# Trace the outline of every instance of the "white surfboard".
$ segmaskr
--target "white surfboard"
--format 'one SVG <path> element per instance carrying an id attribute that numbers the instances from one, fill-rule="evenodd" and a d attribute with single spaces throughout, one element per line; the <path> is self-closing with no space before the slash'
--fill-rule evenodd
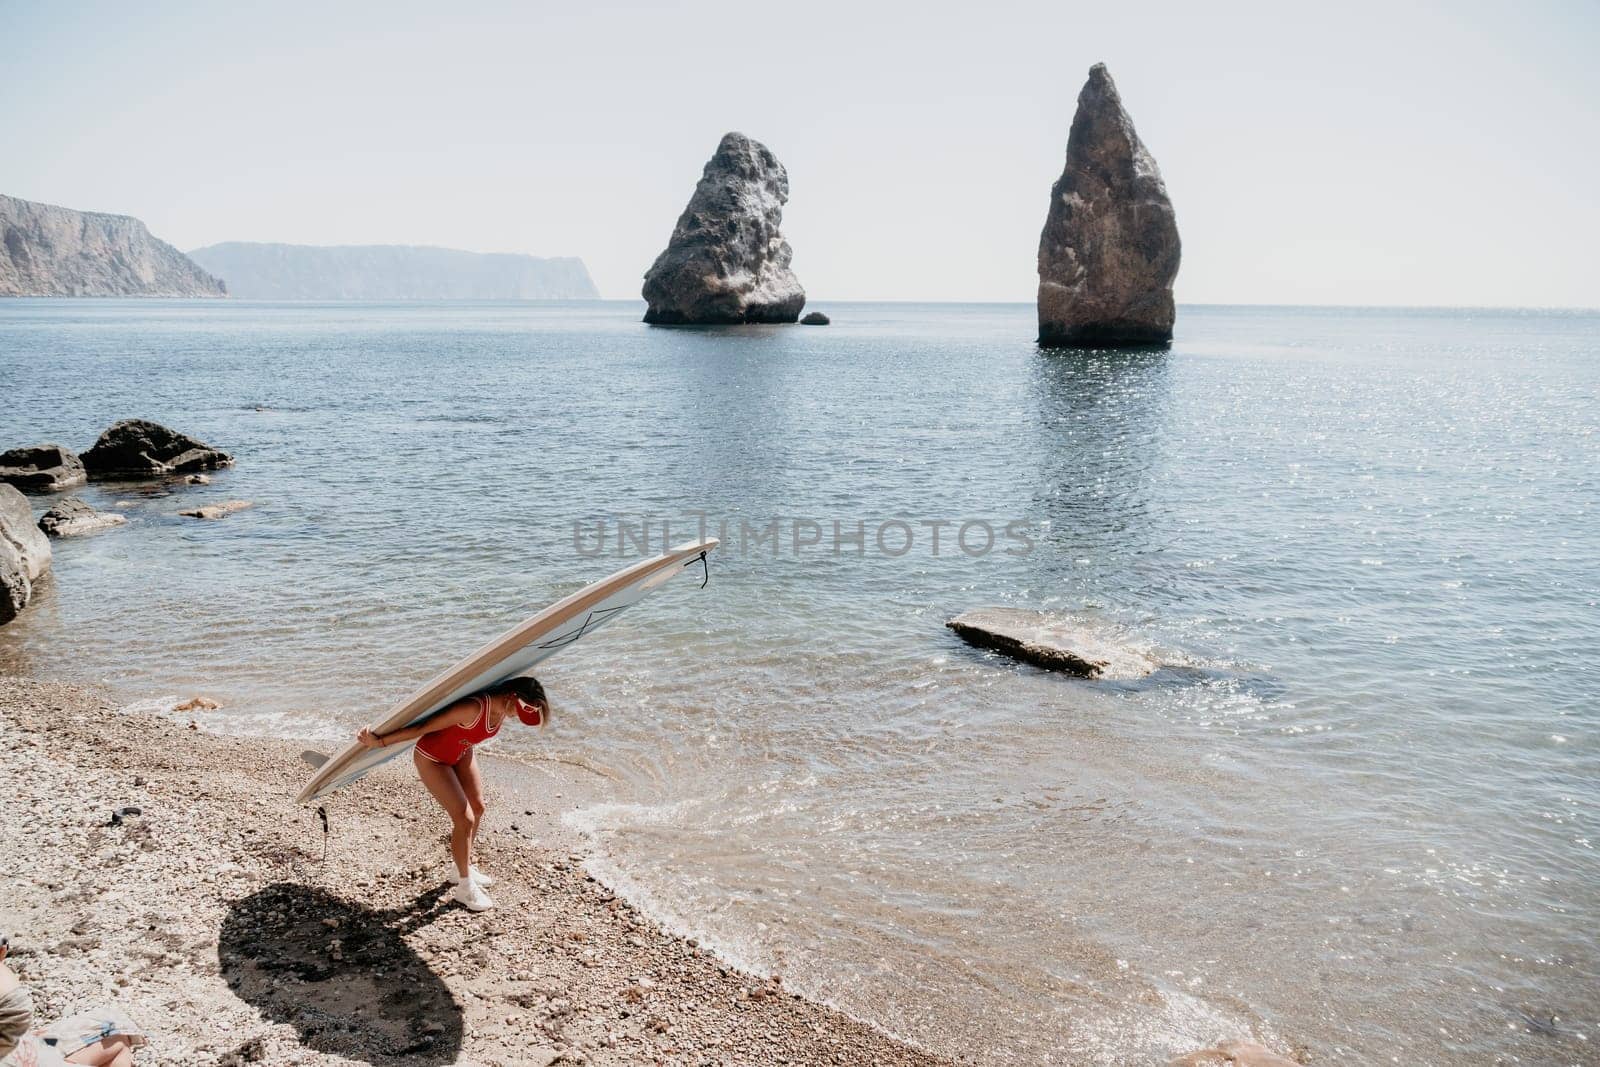
<path id="1" fill-rule="evenodd" d="M 526 674 L 542 661 L 598 629 L 719 545 L 717 538 L 680 544 L 664 554 L 635 563 L 566 597 L 493 640 L 436 677 L 394 707 L 374 728 L 379 733 L 388 733 L 416 723 L 460 699 L 510 677 Z M 360 778 L 375 767 L 414 747 L 409 744 L 370 749 L 355 742 L 322 765 L 297 795 L 298 803 L 310 803 Z"/>

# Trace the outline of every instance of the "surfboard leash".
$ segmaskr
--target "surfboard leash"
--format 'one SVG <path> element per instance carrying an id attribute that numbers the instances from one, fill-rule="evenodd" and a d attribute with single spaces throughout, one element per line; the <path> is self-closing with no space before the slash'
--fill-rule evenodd
<path id="1" fill-rule="evenodd" d="M 330 825 L 325 806 L 318 806 L 316 813 L 321 823 L 323 847 L 320 859 L 314 871 L 308 871 L 300 861 L 292 854 L 277 857 L 276 862 L 285 867 L 296 877 L 305 880 L 313 877 L 320 878 L 325 868 L 328 852 L 330 836 Z"/>
<path id="2" fill-rule="evenodd" d="M 319 805 L 317 809 L 317 814 L 321 822 L 323 834 L 323 848 L 316 875 L 320 877 L 325 867 L 328 849 L 330 834 L 329 822 L 325 806 Z"/>
<path id="3" fill-rule="evenodd" d="M 703 549 L 697 556 L 687 561 L 682 565 L 686 568 L 692 566 L 696 563 L 700 563 L 704 565 L 704 577 L 700 588 L 705 588 L 709 581 L 709 564 L 707 552 Z"/>

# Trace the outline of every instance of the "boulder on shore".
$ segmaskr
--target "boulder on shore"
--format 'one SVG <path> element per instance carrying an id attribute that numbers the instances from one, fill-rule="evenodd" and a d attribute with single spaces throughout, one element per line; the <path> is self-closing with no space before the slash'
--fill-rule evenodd
<path id="1" fill-rule="evenodd" d="M 83 485 L 87 482 L 85 467 L 76 453 L 58 444 L 42 444 L 15 448 L 0 454 L 0 481 L 28 491 L 47 492 L 59 491 Z"/>
<path id="2" fill-rule="evenodd" d="M 58 501 L 43 515 L 38 524 L 40 530 L 49 536 L 59 538 L 85 535 L 126 524 L 127 520 L 123 515 L 101 513 L 75 495 Z"/>
<path id="3" fill-rule="evenodd" d="M 994 608 L 965 612 L 945 624 L 968 643 L 993 650 L 1034 665 L 1088 679 L 1121 680 L 1141 678 L 1154 672 L 1161 665 L 1142 651 L 1124 642 L 1102 625 L 1024 609 Z"/>
<path id="4" fill-rule="evenodd" d="M 52 552 L 47 537 L 36 527 L 28 500 L 15 487 L 0 484 L 0 625 L 10 622 L 26 607 L 32 598 L 35 583 L 50 569 Z"/>
<path id="5" fill-rule="evenodd" d="M 705 325 L 795 322 L 805 303 L 805 292 L 790 267 L 793 251 L 781 232 L 782 209 L 788 198 L 788 173 L 767 147 L 739 132 L 725 134 L 704 172 L 665 249 L 646 274 L 642 294 L 649 305 L 643 322 L 659 325 Z"/>
<path id="6" fill-rule="evenodd" d="M 93 447 L 82 454 L 82 461 L 90 477 L 97 480 L 136 479 L 227 467 L 234 463 L 231 456 L 194 438 L 147 420 L 131 419 L 115 423 L 102 434 Z"/>
<path id="7" fill-rule="evenodd" d="M 1173 209 L 1155 161 L 1140 140 L 1104 64 L 1096 64 L 1080 94 L 1069 137 L 1065 167 L 1054 185 L 1038 252 L 1038 343 L 1049 346 L 1110 347 L 1169 343 L 1176 314 L 1172 290 L 1179 266 L 1181 248 Z"/>

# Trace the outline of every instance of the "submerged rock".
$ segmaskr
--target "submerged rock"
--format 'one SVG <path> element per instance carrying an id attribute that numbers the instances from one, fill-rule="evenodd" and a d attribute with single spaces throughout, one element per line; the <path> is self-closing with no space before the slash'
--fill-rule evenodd
<path id="1" fill-rule="evenodd" d="M 237 500 L 231 500 L 216 504 L 181 510 L 178 514 L 185 517 L 191 517 L 209 520 L 221 519 L 233 513 L 254 507 L 251 501 Z"/>
<path id="2" fill-rule="evenodd" d="M 101 513 L 76 496 L 57 501 L 38 522 L 39 529 L 49 536 L 59 538 L 85 535 L 126 524 L 127 518 L 121 515 Z"/>
<path id="3" fill-rule="evenodd" d="M 1135 679 L 1153 673 L 1161 664 L 1099 625 L 1024 609 L 993 608 L 965 612 L 945 625 L 970 644 L 994 650 L 1042 668 L 1091 679 L 1118 680 Z"/>
<path id="4" fill-rule="evenodd" d="M 764 145 L 738 132 L 725 134 L 704 172 L 665 249 L 644 277 L 643 295 L 649 305 L 643 321 L 657 325 L 698 324 L 794 323 L 805 303 L 805 292 L 790 267 L 792 249 L 780 232 L 783 206 L 789 197 L 787 170 Z"/>
<path id="5" fill-rule="evenodd" d="M 816 311 L 807 314 L 800 320 L 802 325 L 829 325 L 831 320 L 826 314 Z"/>
<path id="6" fill-rule="evenodd" d="M 1183 1055 L 1169 1061 L 1168 1067 L 1301 1067 L 1299 1061 L 1278 1054 L 1255 1042 L 1240 1040 L 1225 1040 L 1212 1047 Z"/>
<path id="7" fill-rule="evenodd" d="M 1096 64 L 1080 94 L 1070 134 L 1064 171 L 1052 188 L 1051 201 L 1038 252 L 1038 342 L 1043 345 L 1103 347 L 1165 343 L 1171 340 L 1175 314 L 1172 287 L 1179 268 L 1180 244 L 1173 209 L 1155 161 L 1140 140 L 1104 64 Z"/>
<path id="8" fill-rule="evenodd" d="M 98 479 L 122 479 L 152 477 L 232 466 L 233 460 L 231 456 L 196 439 L 148 420 L 132 419 L 118 422 L 106 430 L 92 447 L 81 456 L 90 478 Z"/>
<path id="9" fill-rule="evenodd" d="M 59 491 L 83 485 L 87 482 L 85 467 L 76 453 L 58 444 L 42 444 L 11 449 L 0 454 L 0 481 L 24 490 L 47 492 Z"/>
<path id="10" fill-rule="evenodd" d="M 0 626 L 11 621 L 31 602 L 35 583 L 51 567 L 52 551 L 48 540 L 35 524 L 29 501 L 15 487 L 0 484 Z"/>

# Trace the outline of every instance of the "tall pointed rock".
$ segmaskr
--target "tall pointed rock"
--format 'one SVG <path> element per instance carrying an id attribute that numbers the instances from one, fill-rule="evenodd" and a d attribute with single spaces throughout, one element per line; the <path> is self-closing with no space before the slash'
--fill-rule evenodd
<path id="1" fill-rule="evenodd" d="M 1172 287 L 1179 268 L 1180 244 L 1173 209 L 1155 161 L 1140 140 L 1104 64 L 1095 64 L 1079 97 L 1067 147 L 1065 169 L 1053 187 L 1038 254 L 1039 290 L 1038 294 L 1039 344 L 1055 346 L 1110 347 L 1164 343 L 1171 340 L 1175 313 Z"/>
<path id="2" fill-rule="evenodd" d="M 789 197 L 787 171 L 767 147 L 739 132 L 724 135 L 676 226 L 667 247 L 646 274 L 642 293 L 648 304 L 644 322 L 663 325 L 692 324 L 794 323 L 805 303 L 805 293 L 790 266 L 792 250 L 780 231 L 783 206 Z"/>

